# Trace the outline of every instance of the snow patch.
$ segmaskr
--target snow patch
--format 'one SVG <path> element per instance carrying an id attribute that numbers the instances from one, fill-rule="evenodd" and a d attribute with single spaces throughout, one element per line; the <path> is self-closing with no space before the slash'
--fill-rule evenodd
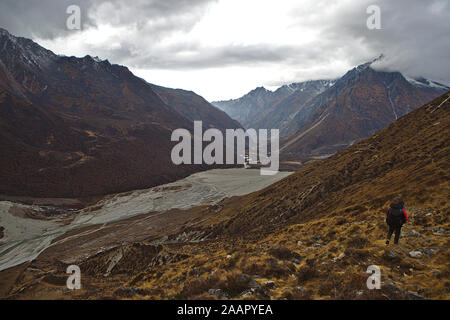
<path id="1" fill-rule="evenodd" d="M 435 88 L 439 89 L 450 90 L 450 87 L 441 83 L 431 80 L 423 78 L 413 78 L 405 76 L 405 78 L 408 82 L 417 87 L 426 87 Z"/>

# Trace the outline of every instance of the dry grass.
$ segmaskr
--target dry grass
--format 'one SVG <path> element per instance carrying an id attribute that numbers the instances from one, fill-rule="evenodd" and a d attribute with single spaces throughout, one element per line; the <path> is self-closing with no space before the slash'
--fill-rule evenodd
<path id="1" fill-rule="evenodd" d="M 135 277 L 119 274 L 106 278 L 96 275 L 88 276 L 83 279 L 89 286 L 102 288 L 102 292 L 88 291 L 72 294 L 72 298 L 98 298 L 112 295 L 118 286 L 131 286 L 148 291 L 146 296 L 134 295 L 134 299 L 162 299 L 179 298 L 188 299 L 209 298 L 208 289 L 221 289 L 234 299 L 248 289 L 249 282 L 239 280 L 238 275 L 244 273 L 256 279 L 263 286 L 266 281 L 275 281 L 275 287 L 264 291 L 273 299 L 405 299 L 409 293 L 417 293 L 429 299 L 450 299 L 450 276 L 448 265 L 450 259 L 449 232 L 450 164 L 450 109 L 448 104 L 431 114 L 426 106 L 410 114 L 373 136 L 325 160 L 309 164 L 295 174 L 259 192 L 222 201 L 220 213 L 207 218 L 191 228 L 208 230 L 209 240 L 199 243 L 168 244 L 163 250 L 185 257 L 165 264 L 139 268 L 143 275 Z M 399 247 L 385 244 L 387 229 L 385 222 L 385 211 L 390 201 L 402 192 L 410 219 L 404 227 Z M 48 285 L 38 281 L 32 286 L 28 284 L 38 277 L 29 270 L 19 271 L 22 278 L 17 281 L 8 297 L 48 296 Z M 382 289 L 368 291 L 366 285 L 366 268 L 371 265 L 379 266 L 382 273 Z M 147 262 L 137 253 L 128 257 L 128 267 L 139 261 Z M 408 252 L 419 249 L 424 252 L 420 258 L 411 258 Z M 255 292 L 252 298 L 265 298 Z M 437 99 L 433 104 L 438 105 L 442 100 Z"/>

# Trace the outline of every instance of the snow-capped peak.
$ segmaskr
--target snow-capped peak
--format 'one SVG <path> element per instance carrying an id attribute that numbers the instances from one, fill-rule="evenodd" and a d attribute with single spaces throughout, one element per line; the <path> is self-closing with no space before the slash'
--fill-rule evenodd
<path id="1" fill-rule="evenodd" d="M 370 67 L 374 64 L 378 63 L 384 60 L 386 55 L 382 54 L 381 55 L 373 59 L 372 60 L 362 64 L 356 67 L 355 70 L 358 72 L 365 70 Z"/>
<path id="2" fill-rule="evenodd" d="M 101 60 L 98 56 L 94 56 L 96 57 L 93 57 L 94 61 L 98 62 L 102 62 L 102 58 Z"/>
<path id="3" fill-rule="evenodd" d="M 421 77 L 417 78 L 413 78 L 405 76 L 406 80 L 416 87 L 429 87 L 441 89 L 450 90 L 450 87 L 444 84 L 431 80 Z"/>

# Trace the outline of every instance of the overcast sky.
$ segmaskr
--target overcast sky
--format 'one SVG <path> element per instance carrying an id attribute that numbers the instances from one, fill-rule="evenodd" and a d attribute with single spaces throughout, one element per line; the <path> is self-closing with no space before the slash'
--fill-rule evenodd
<path id="1" fill-rule="evenodd" d="M 412 77 L 422 76 L 450 84 L 450 0 L 207 0 L 52 0 L 0 0 L 0 26 L 19 36 L 28 37 L 58 54 L 84 56 L 88 54 L 127 66 L 137 75 L 152 83 L 170 87 L 192 90 L 210 100 L 236 98 L 259 86 L 271 89 L 292 82 L 339 77 L 354 66 L 385 53 L 386 59 L 380 69 L 400 71 Z M 71 3 L 81 7 L 82 30 L 68 30 L 66 26 L 67 8 Z M 368 30 L 366 8 L 373 3 L 381 8 L 381 30 Z"/>

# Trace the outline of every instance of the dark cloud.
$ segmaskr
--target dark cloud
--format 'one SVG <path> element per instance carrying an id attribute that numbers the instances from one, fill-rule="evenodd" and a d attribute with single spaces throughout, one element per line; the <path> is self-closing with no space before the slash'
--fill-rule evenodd
<path id="1" fill-rule="evenodd" d="M 343 6 L 339 1 L 318 1 L 312 6 L 299 7 L 292 14 L 293 18 L 297 17 L 298 23 L 319 30 L 320 38 L 312 45 L 296 45 L 295 40 L 289 45 L 267 44 L 251 45 L 231 45 L 218 48 L 196 45 L 191 56 L 177 54 L 183 51 L 182 47 L 168 47 L 156 54 L 151 53 L 146 57 L 136 57 L 136 66 L 147 68 L 185 68 L 189 69 L 226 66 L 231 65 L 246 65 L 277 62 L 293 65 L 329 64 L 334 60 L 346 60 L 350 66 L 366 62 L 383 53 L 387 58 L 375 66 L 383 70 L 400 71 L 411 76 L 422 76 L 450 83 L 450 23 L 450 2 L 446 0 L 377 0 L 359 0 Z M 374 4 L 381 8 L 381 30 L 371 30 L 367 28 L 367 7 Z M 335 76 L 332 71 L 329 76 Z"/>
<path id="2" fill-rule="evenodd" d="M 0 4 L 0 26 L 17 35 L 33 38 L 49 39 L 70 35 L 72 31 L 67 30 L 66 23 L 68 15 L 65 10 L 71 5 L 78 5 L 81 10 L 81 20 L 83 28 L 95 27 L 100 22 L 106 22 L 116 26 L 127 25 L 134 25 L 137 31 L 144 32 L 154 32 L 163 33 L 175 30 L 189 29 L 200 17 L 200 11 L 208 4 L 217 0 L 136 0 L 131 1 L 115 0 L 2 0 Z"/>
<path id="3" fill-rule="evenodd" d="M 209 5 L 213 5 L 217 0 L 137 0 L 133 1 L 117 0 L 57 0 L 33 0 L 29 1 L 13 0 L 1 0 L 0 5 L 0 25 L 14 34 L 41 39 L 68 39 L 74 34 L 66 29 L 66 7 L 74 3 L 81 7 L 83 27 L 89 30 L 105 24 L 118 28 L 117 34 L 109 35 L 110 44 L 88 42 L 81 44 L 85 54 L 98 55 L 113 62 L 141 69 L 196 70 L 234 66 L 252 66 L 261 67 L 267 64 L 280 64 L 280 70 L 292 70 L 291 78 L 283 80 L 279 77 L 273 81 L 277 83 L 300 80 L 304 77 L 329 78 L 337 76 L 343 68 L 365 62 L 384 52 L 386 59 L 375 66 L 380 69 L 400 71 L 412 76 L 422 76 L 450 83 L 450 65 L 449 61 L 450 43 L 450 2 L 446 0 L 359 0 L 351 1 L 329 0 L 308 0 L 289 3 L 292 7 L 288 19 L 292 20 L 292 27 L 301 26 L 306 30 L 312 30 L 319 35 L 312 43 L 302 43 L 294 37 L 290 43 L 273 40 L 259 43 L 254 41 L 233 43 L 212 44 L 200 39 L 185 39 L 179 35 L 176 41 L 164 41 L 174 34 L 186 34 L 202 19 Z M 381 8 L 382 30 L 369 30 L 366 25 L 368 6 L 374 4 Z M 252 24 L 252 15 L 258 15 L 258 7 L 249 14 L 248 23 Z M 279 23 L 285 17 L 274 17 L 273 24 Z M 279 1 L 279 6 L 289 5 Z"/>
<path id="4" fill-rule="evenodd" d="M 380 69 L 401 72 L 414 76 L 423 76 L 450 82 L 450 22 L 450 2 L 446 0 L 380 0 L 376 1 L 370 0 L 354 1 L 354 5 L 344 7 L 329 15 L 321 32 L 322 39 L 326 42 L 335 44 L 335 49 L 344 53 L 351 64 L 355 65 L 367 61 L 370 57 L 374 57 L 382 53 L 387 57 L 375 66 Z M 361 15 L 371 3 L 377 5 L 381 8 L 381 30 L 368 30 L 366 23 L 367 15 Z M 315 20 L 308 23 L 320 23 Z"/>
<path id="5" fill-rule="evenodd" d="M 74 1 L 72 0 L 60 0 L 56 1 L 48 0 L 32 0 L 28 1 L 12 0 L 2 0 L 0 4 L 0 26 L 6 29 L 10 32 L 16 35 L 31 38 L 35 37 L 48 38 L 53 38 L 67 33 L 66 24 L 67 15 L 66 11 L 69 5 L 75 4 L 80 6 L 84 25 L 91 25 L 95 23 L 87 18 L 87 10 L 93 5 L 93 0 Z"/>

